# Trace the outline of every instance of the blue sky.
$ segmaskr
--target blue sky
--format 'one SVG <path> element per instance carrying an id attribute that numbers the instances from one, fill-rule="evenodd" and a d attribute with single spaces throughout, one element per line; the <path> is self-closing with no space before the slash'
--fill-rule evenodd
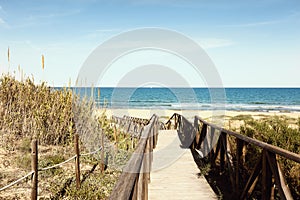
<path id="1" fill-rule="evenodd" d="M 81 66 L 90 53 L 101 43 L 117 34 L 133 29 L 147 27 L 155 27 L 171 29 L 179 32 L 191 38 L 201 45 L 216 65 L 225 87 L 300 87 L 300 2 L 296 0 L 259 0 L 233 1 L 217 0 L 213 1 L 205 0 L 166 0 L 162 2 L 157 0 L 118 0 L 105 1 L 89 0 L 40 0 L 32 1 L 0 0 L 0 66 L 1 72 L 16 71 L 16 76 L 19 77 L 18 64 L 27 75 L 33 75 L 36 81 L 45 80 L 51 85 L 61 86 L 66 85 L 70 78 L 74 84 Z M 113 86 L 114 82 L 110 80 L 119 78 L 110 75 L 101 86 Z M 45 55 L 45 71 L 41 67 L 41 55 Z M 201 82 L 195 80 L 190 84 L 194 86 L 203 86 Z M 10 50 L 10 63 L 7 59 L 8 46 Z"/>

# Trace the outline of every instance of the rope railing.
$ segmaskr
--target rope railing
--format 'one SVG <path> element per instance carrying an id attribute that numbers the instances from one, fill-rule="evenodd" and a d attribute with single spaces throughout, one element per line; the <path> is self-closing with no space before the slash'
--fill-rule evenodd
<path id="1" fill-rule="evenodd" d="M 225 129 L 214 124 L 208 122 L 197 116 L 194 119 L 194 123 L 191 123 L 179 114 L 175 113 L 166 123 L 166 127 L 177 130 L 182 143 L 188 143 L 189 148 L 197 150 L 200 155 L 209 159 L 211 166 L 216 168 L 218 166 L 220 173 L 224 173 L 226 168 L 229 175 L 229 178 L 234 195 L 236 199 L 246 199 L 250 198 L 254 191 L 259 180 L 261 180 L 261 199 L 269 199 L 277 193 L 281 199 L 293 199 L 279 164 L 277 156 L 280 156 L 284 158 L 295 162 L 300 163 L 300 155 L 258 140 Z M 245 171 L 245 163 L 246 156 L 244 153 L 248 145 L 253 145 L 261 150 L 261 155 L 256 157 L 259 158 L 255 166 L 249 166 L 253 169 L 247 179 L 244 178 L 242 172 Z M 229 140 L 229 137 L 233 137 L 234 139 Z M 236 151 L 233 154 L 232 150 Z"/>
<path id="2" fill-rule="evenodd" d="M 80 182 L 79 178 L 78 173 L 80 173 L 79 164 L 79 157 L 87 156 L 95 154 L 100 151 L 104 151 L 103 150 L 102 146 L 94 151 L 86 153 L 75 155 L 60 163 L 50 166 L 42 168 L 38 168 L 37 165 L 38 161 L 37 160 L 37 141 L 34 141 L 36 148 L 34 153 L 36 160 L 32 161 L 32 163 L 35 163 L 37 169 L 32 171 L 26 175 L 11 183 L 1 188 L 0 187 L 0 192 L 10 188 L 31 176 L 32 182 L 32 192 L 31 199 L 37 199 L 37 179 L 35 180 L 35 176 L 37 177 L 38 172 L 46 171 L 48 170 L 57 168 L 62 166 L 65 164 L 75 160 L 76 176 L 76 183 Z M 130 134 L 134 137 L 140 138 L 142 134 L 143 136 L 144 127 L 148 125 L 151 120 L 147 119 L 138 118 L 127 116 L 120 117 L 112 116 L 112 122 L 118 124 L 120 129 Z M 152 149 L 151 148 L 151 152 L 156 144 L 157 137 L 157 133 L 148 141 L 146 139 L 142 146 L 146 148 L 147 145 L 150 145 Z M 75 135 L 75 150 L 78 146 L 78 136 L 79 135 Z M 155 123 L 158 124 L 158 117 L 154 116 L 150 119 L 155 119 Z M 126 141 L 129 138 L 125 138 L 124 141 L 121 141 L 120 144 Z M 151 126 L 153 132 L 154 121 Z M 156 132 L 158 131 L 157 126 L 155 124 Z M 151 142 L 151 145 L 147 144 Z M 76 136 L 77 136 L 77 140 L 76 141 Z M 36 185 L 36 188 L 33 186 Z M 149 132 L 146 134 L 150 134 Z M 141 147 L 140 143 L 139 144 Z"/>
<path id="3" fill-rule="evenodd" d="M 99 148 L 94 151 L 87 153 L 84 154 L 80 154 L 80 156 L 87 156 L 95 154 L 103 149 L 102 148 L 101 146 L 100 148 Z"/>
<path id="4" fill-rule="evenodd" d="M 26 175 L 18 179 L 19 180 L 14 181 L 11 183 L 1 188 L 0 187 L 0 192 L 5 190 L 17 184 L 23 180 L 29 177 L 30 175 L 31 177 L 34 173 L 34 171 L 32 171 L 30 172 Z"/>
<path id="5" fill-rule="evenodd" d="M 56 164 L 55 165 L 43 168 L 39 168 L 38 171 L 44 171 L 55 168 L 59 167 L 71 161 L 77 157 L 75 154 L 74 156 L 73 156 L 66 160 L 60 163 Z M 100 148 L 92 152 L 83 154 L 80 154 L 80 158 L 81 157 L 87 156 L 95 154 L 103 149 L 102 148 L 101 146 Z"/>
<path id="6" fill-rule="evenodd" d="M 76 155 L 75 155 L 64 161 L 60 163 L 52 165 L 52 166 L 41 168 L 37 168 L 37 170 L 33 170 L 26 175 L 1 188 L 0 187 L 0 192 L 10 188 L 15 185 L 19 183 L 25 179 L 31 176 L 32 177 L 36 176 L 38 171 L 45 171 L 59 167 L 73 160 L 79 160 L 79 157 L 83 157 L 93 155 L 103 150 L 102 145 L 101 147 L 97 149 L 94 151 L 82 154 Z M 78 146 L 78 135 L 75 135 L 75 142 L 75 146 L 79 147 Z M 32 154 L 38 155 L 37 154 L 37 148 L 33 150 L 32 149 Z M 37 143 L 35 139 L 32 143 L 33 145 L 32 144 L 33 148 L 36 144 Z M 33 164 L 34 162 L 37 167 L 37 159 L 32 161 Z M 37 197 L 37 195 L 33 195 L 31 199 L 36 199 Z M 33 185 L 32 189 L 37 191 L 37 188 L 34 188 L 34 182 Z M 80 180 L 77 180 L 77 182 L 79 181 L 80 183 Z M 35 157 L 37 158 L 37 156 L 32 156 Z M 78 171 L 80 171 L 79 169 Z"/>

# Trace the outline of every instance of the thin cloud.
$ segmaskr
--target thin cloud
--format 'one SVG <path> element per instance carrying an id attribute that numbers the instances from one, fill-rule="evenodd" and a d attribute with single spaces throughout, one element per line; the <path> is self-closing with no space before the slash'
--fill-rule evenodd
<path id="1" fill-rule="evenodd" d="M 121 31 L 118 29 L 98 29 L 96 30 L 90 31 L 83 37 L 87 38 L 91 38 L 89 39 L 95 38 L 106 35 L 110 35 L 115 34 Z"/>
<path id="2" fill-rule="evenodd" d="M 0 4 L 0 13 L 4 14 L 8 14 L 6 12 Z"/>
<path id="3" fill-rule="evenodd" d="M 231 46 L 235 44 L 233 41 L 227 39 L 213 38 L 205 38 L 203 39 L 198 39 L 197 41 L 200 45 L 202 48 L 207 49 L 219 48 L 229 46 Z"/>
<path id="4" fill-rule="evenodd" d="M 37 15 L 31 14 L 30 16 L 26 17 L 20 22 L 19 23 L 12 26 L 10 26 L 10 28 L 15 29 L 21 29 L 39 25 L 39 24 L 48 22 L 50 20 L 57 20 L 60 18 L 67 17 L 79 14 L 82 11 L 78 10 L 70 10 L 72 11 L 64 12 L 59 12 L 51 13 L 43 15 Z"/>
<path id="5" fill-rule="evenodd" d="M 76 15 L 80 13 L 82 11 L 78 10 L 71 10 L 73 11 L 63 12 L 51 13 L 44 15 L 31 15 L 26 19 L 32 21 L 43 19 L 48 19 L 55 18 L 66 17 Z"/>
<path id="6" fill-rule="evenodd" d="M 253 27 L 262 26 L 271 25 L 278 24 L 284 21 L 282 20 L 273 20 L 271 21 L 263 21 L 259 22 L 247 23 L 241 24 L 225 25 L 221 27 Z"/>
<path id="7" fill-rule="evenodd" d="M 5 25 L 6 23 L 1 17 L 0 20 L 0 25 Z"/>
<path id="8" fill-rule="evenodd" d="M 95 30 L 95 32 L 112 32 L 121 31 L 118 29 L 99 29 Z"/>

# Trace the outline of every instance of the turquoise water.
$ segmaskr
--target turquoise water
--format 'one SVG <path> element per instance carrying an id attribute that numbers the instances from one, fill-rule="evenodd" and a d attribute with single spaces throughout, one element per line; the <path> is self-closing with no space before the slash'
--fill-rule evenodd
<path id="1" fill-rule="evenodd" d="M 100 88 L 100 98 L 98 95 L 98 88 L 90 89 L 92 88 L 72 88 L 74 91 L 82 96 L 93 96 L 97 106 L 106 106 L 110 108 L 124 108 L 167 109 L 183 109 L 190 110 L 194 109 L 201 110 L 206 110 L 223 109 L 230 110 L 253 111 L 300 111 L 300 88 L 231 88 L 219 89 L 197 88 Z"/>

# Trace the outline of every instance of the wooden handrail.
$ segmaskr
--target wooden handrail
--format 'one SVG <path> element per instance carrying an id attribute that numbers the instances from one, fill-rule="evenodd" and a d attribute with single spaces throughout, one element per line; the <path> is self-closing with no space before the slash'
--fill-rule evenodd
<path id="1" fill-rule="evenodd" d="M 282 148 L 251 138 L 223 128 L 212 123 L 206 121 L 198 116 L 194 116 L 194 124 L 191 123 L 180 114 L 174 113 L 166 123 L 167 128 L 171 128 L 172 120 L 174 121 L 174 128 L 179 130 L 181 134 L 186 135 L 182 138 L 186 138 L 193 137 L 189 144 L 191 149 L 201 149 L 202 153 L 209 158 L 208 161 L 211 162 L 211 166 L 214 167 L 218 164 L 216 162 L 217 156 L 219 159 L 219 170 L 223 173 L 225 167 L 228 168 L 227 173 L 228 172 L 234 196 L 238 199 L 244 199 L 249 198 L 252 194 L 258 181 L 261 180 L 262 189 L 261 193 L 263 199 L 271 199 L 275 189 L 273 187 L 275 184 L 281 199 L 293 199 L 279 166 L 276 155 L 278 155 L 295 162 L 300 163 L 300 155 L 286 150 Z M 245 144 L 251 144 L 262 149 L 260 158 L 256 164 L 250 176 L 246 182 L 241 181 L 240 168 L 244 168 L 242 148 L 246 148 Z M 236 143 L 236 151 L 235 160 L 232 159 L 230 144 L 227 136 L 231 136 L 235 138 L 234 142 Z M 208 149 L 208 145 L 213 143 L 211 142 L 217 139 L 216 146 L 210 146 L 211 149 Z M 214 138 L 215 130 L 218 130 L 220 134 L 218 138 Z M 203 124 L 200 129 L 199 124 Z M 260 175 L 262 179 L 258 179 Z M 206 136 L 210 136 L 207 139 Z"/>
<path id="2" fill-rule="evenodd" d="M 150 120 L 148 125 L 145 126 L 139 141 L 136 149 L 127 164 L 124 168 L 122 173 L 119 178 L 110 196 L 110 199 L 116 199 L 125 200 L 132 199 L 136 199 L 140 193 L 142 199 L 146 199 L 148 195 L 147 186 L 148 185 L 149 173 L 151 166 L 151 153 L 155 147 L 157 139 L 157 133 L 158 117 L 155 115 L 153 115 Z M 143 191 L 138 191 L 140 187 Z"/>
<path id="3" fill-rule="evenodd" d="M 119 125 L 119 128 L 125 132 L 131 134 L 132 137 L 140 137 L 141 132 L 142 134 L 143 127 L 149 124 L 150 120 L 148 119 L 139 118 L 127 116 L 125 115 L 122 117 L 118 117 L 113 115 L 111 118 L 114 123 Z"/>
<path id="4" fill-rule="evenodd" d="M 204 120 L 198 116 L 195 116 L 198 120 L 207 125 L 213 128 L 229 135 L 231 135 L 243 141 L 257 146 L 284 157 L 294 161 L 298 163 L 300 163 L 300 155 L 293 152 L 288 151 L 282 148 L 266 143 L 259 140 L 248 137 L 223 128 L 208 122 Z"/>

